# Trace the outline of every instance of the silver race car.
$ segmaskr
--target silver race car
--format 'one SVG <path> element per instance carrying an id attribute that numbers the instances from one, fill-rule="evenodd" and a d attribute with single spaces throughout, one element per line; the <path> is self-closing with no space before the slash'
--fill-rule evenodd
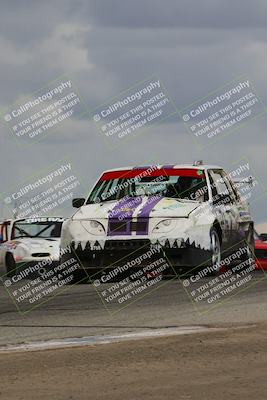
<path id="1" fill-rule="evenodd" d="M 63 219 L 60 217 L 39 217 L 34 218 L 7 220 L 1 223 L 0 242 L 0 261 L 1 275 L 6 274 L 9 276 L 15 275 L 17 270 L 24 265 L 36 264 L 39 262 L 44 262 L 48 264 L 59 261 L 59 246 L 61 230 Z"/>

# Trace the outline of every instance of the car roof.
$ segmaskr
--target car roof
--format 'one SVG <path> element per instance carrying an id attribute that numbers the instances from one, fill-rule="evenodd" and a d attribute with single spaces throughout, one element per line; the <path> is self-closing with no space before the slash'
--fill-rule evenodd
<path id="1" fill-rule="evenodd" d="M 186 169 L 190 168 L 191 169 L 195 169 L 199 170 L 199 169 L 203 170 L 218 169 L 223 169 L 222 167 L 215 165 L 207 165 L 201 164 L 197 165 L 189 164 L 179 164 L 175 165 L 165 164 L 160 165 L 158 164 L 149 164 L 151 165 L 142 166 L 144 165 L 136 166 L 128 166 L 112 169 L 106 170 L 102 172 L 104 173 L 109 172 L 120 171 L 138 169 L 147 169 L 153 166 L 157 166 L 159 170 L 160 169 Z"/>

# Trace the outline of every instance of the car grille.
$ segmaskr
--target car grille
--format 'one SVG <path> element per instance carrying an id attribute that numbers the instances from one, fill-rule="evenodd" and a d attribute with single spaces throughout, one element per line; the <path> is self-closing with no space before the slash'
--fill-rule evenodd
<path id="1" fill-rule="evenodd" d="M 150 240 L 144 239 L 142 240 L 111 240 L 106 241 L 105 246 L 105 250 L 131 250 L 138 249 L 145 246 L 149 246 L 150 244 Z"/>
<path id="2" fill-rule="evenodd" d="M 146 234 L 148 231 L 148 221 L 144 221 L 140 220 L 142 221 L 110 221 L 109 224 L 109 234 L 130 234 L 131 232 L 135 232 L 138 234 Z"/>

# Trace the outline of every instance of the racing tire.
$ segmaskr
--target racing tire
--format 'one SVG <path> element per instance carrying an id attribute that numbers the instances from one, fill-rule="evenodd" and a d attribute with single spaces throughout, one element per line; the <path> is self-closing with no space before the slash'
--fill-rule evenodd
<path id="1" fill-rule="evenodd" d="M 211 273 L 211 275 L 216 275 L 220 274 L 221 268 L 221 243 L 219 234 L 216 228 L 212 227 L 210 231 L 210 250 L 211 252 L 210 265 L 213 269 L 214 272 Z"/>
<path id="2" fill-rule="evenodd" d="M 13 255 L 11 253 L 7 253 L 6 256 L 6 272 L 7 277 L 11 278 L 12 277 L 15 275 L 16 275 L 16 264 Z"/>

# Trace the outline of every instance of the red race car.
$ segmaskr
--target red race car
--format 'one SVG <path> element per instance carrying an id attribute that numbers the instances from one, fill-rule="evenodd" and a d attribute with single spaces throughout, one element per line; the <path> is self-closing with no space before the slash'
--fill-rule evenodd
<path id="1" fill-rule="evenodd" d="M 254 230 L 255 247 L 256 265 L 256 269 L 259 270 L 267 270 L 267 233 L 259 234 L 255 231 Z"/>

